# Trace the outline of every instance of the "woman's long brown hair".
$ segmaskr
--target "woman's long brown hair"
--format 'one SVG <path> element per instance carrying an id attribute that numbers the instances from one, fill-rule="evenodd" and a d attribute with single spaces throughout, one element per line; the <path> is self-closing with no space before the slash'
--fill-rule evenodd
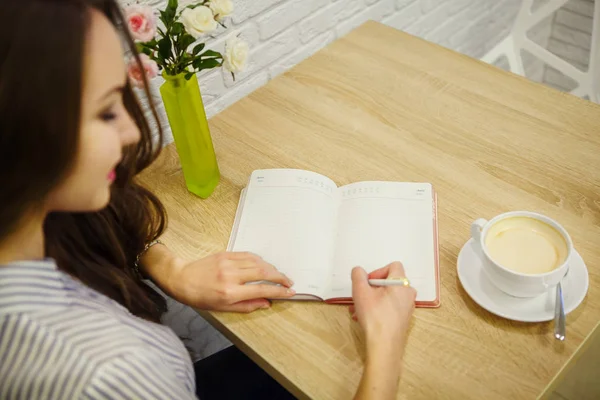
<path id="1" fill-rule="evenodd" d="M 129 83 L 124 90 L 124 104 L 141 131 L 140 143 L 125 150 L 125 157 L 116 170 L 117 176 L 108 207 L 98 212 L 88 213 L 51 213 L 44 224 L 46 255 L 55 259 L 59 268 L 126 307 L 134 315 L 157 322 L 166 308 L 165 300 L 138 277 L 132 268 L 136 258 L 148 242 L 160 236 L 166 225 L 166 213 L 160 201 L 151 193 L 136 182 L 135 175 L 148 166 L 158 155 L 162 142 L 162 134 L 159 123 L 155 123 L 157 140 L 153 141 L 151 129 Z M 24 38 L 22 43 L 15 40 L 6 47 L 13 51 L 28 52 L 31 58 L 28 69 L 53 68 L 53 88 L 47 88 L 34 77 L 27 77 L 32 85 L 26 93 L 41 98 L 38 105 L 29 109 L 34 120 L 39 117 L 40 124 L 30 128 L 41 130 L 35 134 L 47 141 L 55 141 L 49 147 L 40 151 L 58 151 L 58 155 L 44 154 L 37 168 L 45 161 L 46 176 L 36 177 L 34 181 L 21 183 L 30 194 L 19 197 L 21 202 L 15 202 L 13 208 L 18 211 L 18 205 L 45 194 L 71 165 L 77 142 L 85 44 L 84 40 L 90 23 L 90 10 L 94 8 L 104 14 L 120 32 L 129 50 L 140 61 L 116 0 L 0 0 L 11 4 L 4 11 L 11 11 L 15 22 L 10 24 L 17 32 L 4 32 L 10 35 L 17 35 L 38 25 L 51 27 L 50 32 L 39 31 L 41 35 L 51 35 L 41 40 L 50 48 L 43 49 L 41 44 L 36 45 L 47 54 L 34 54 Z M 31 142 L 32 134 L 24 128 L 14 127 L 22 135 L 18 144 L 27 151 L 27 144 L 19 142 L 30 135 L 29 149 L 39 149 L 40 143 Z M 6 69 L 1 69 L 0 82 L 10 79 Z M 152 117 L 158 122 L 156 110 L 151 106 Z M 14 181 L 14 190 L 20 190 L 19 182 Z M 148 85 L 145 81 L 145 91 L 150 99 Z M 35 187 L 37 181 L 42 181 L 41 187 Z M 38 18 L 26 22 L 25 17 Z M 21 91 L 28 83 L 21 82 Z M 16 26 L 19 20 L 25 27 Z M 29 179 L 34 176 L 34 165 Z M 5 90 L 0 83 L 0 92 Z"/>

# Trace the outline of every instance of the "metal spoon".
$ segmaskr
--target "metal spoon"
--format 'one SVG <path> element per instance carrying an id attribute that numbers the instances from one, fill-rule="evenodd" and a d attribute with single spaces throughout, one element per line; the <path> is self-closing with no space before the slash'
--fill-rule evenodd
<path id="1" fill-rule="evenodd" d="M 564 341 L 566 336 L 565 316 L 563 296 L 562 290 L 561 283 L 559 282 L 556 289 L 555 311 L 554 324 L 554 335 L 557 340 Z"/>

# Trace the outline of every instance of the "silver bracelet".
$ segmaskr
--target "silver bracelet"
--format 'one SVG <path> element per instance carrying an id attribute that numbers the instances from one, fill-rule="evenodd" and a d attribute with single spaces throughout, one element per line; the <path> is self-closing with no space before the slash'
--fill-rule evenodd
<path id="1" fill-rule="evenodd" d="M 134 263 L 134 271 L 138 276 L 141 279 L 145 279 L 139 268 L 139 262 L 141 257 L 153 246 L 157 244 L 159 244 L 164 245 L 164 244 L 161 240 L 157 239 L 154 240 L 146 244 L 144 248 L 136 257 L 136 259 Z"/>

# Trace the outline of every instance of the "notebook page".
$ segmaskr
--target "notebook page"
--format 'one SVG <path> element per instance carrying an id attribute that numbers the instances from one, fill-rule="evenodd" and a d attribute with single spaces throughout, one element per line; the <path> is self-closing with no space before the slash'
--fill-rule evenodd
<path id="1" fill-rule="evenodd" d="M 435 242 L 433 189 L 430 184 L 383 182 L 361 182 L 338 188 L 341 196 L 337 227 L 333 272 L 327 298 L 351 297 L 351 269 L 355 266 L 361 266 L 369 272 L 384 266 L 393 261 L 401 261 L 413 287 L 417 289 L 417 301 L 432 301 L 436 299 L 437 276 Z"/>
<path id="2" fill-rule="evenodd" d="M 298 294 L 310 294 L 322 297 L 327 282 L 331 273 L 330 269 L 333 252 L 334 228 L 337 209 L 337 189 L 335 183 L 322 175 L 306 171 L 289 169 L 256 170 L 251 175 L 238 225 L 238 231 L 232 235 L 231 251 L 248 251 L 258 254 L 294 281 L 294 288 Z"/>

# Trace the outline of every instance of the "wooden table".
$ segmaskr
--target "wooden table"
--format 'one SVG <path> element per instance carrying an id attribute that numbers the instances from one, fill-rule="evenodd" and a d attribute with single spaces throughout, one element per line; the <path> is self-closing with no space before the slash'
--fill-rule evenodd
<path id="1" fill-rule="evenodd" d="M 496 68 L 370 21 L 209 121 L 223 177 L 212 197 L 204 201 L 187 193 L 173 144 L 143 177 L 164 202 L 171 220 L 165 241 L 182 256 L 199 257 L 225 249 L 240 193 L 253 169 L 282 167 L 308 169 L 327 175 L 340 184 L 363 180 L 430 181 L 439 194 L 439 210 L 442 306 L 438 309 L 416 311 L 405 357 L 405 367 L 398 398 L 417 399 L 530 399 L 539 395 L 600 319 L 600 106 L 542 86 Z M 589 268 L 590 288 L 584 303 L 567 318 L 567 341 L 561 344 L 552 338 L 552 323 L 517 323 L 497 317 L 477 306 L 462 289 L 456 274 L 457 253 L 469 237 L 469 225 L 475 219 L 522 208 L 550 215 L 565 226 Z M 268 310 L 247 315 L 203 313 L 214 325 L 299 398 L 351 399 L 361 376 L 364 356 L 362 332 L 343 306 L 281 301 Z"/>
<path id="2" fill-rule="evenodd" d="M 548 386 L 539 400 L 596 400 L 600 399 L 600 380 L 598 379 L 600 375 L 600 322 L 571 357 L 565 366 L 564 365 L 552 382 Z"/>

